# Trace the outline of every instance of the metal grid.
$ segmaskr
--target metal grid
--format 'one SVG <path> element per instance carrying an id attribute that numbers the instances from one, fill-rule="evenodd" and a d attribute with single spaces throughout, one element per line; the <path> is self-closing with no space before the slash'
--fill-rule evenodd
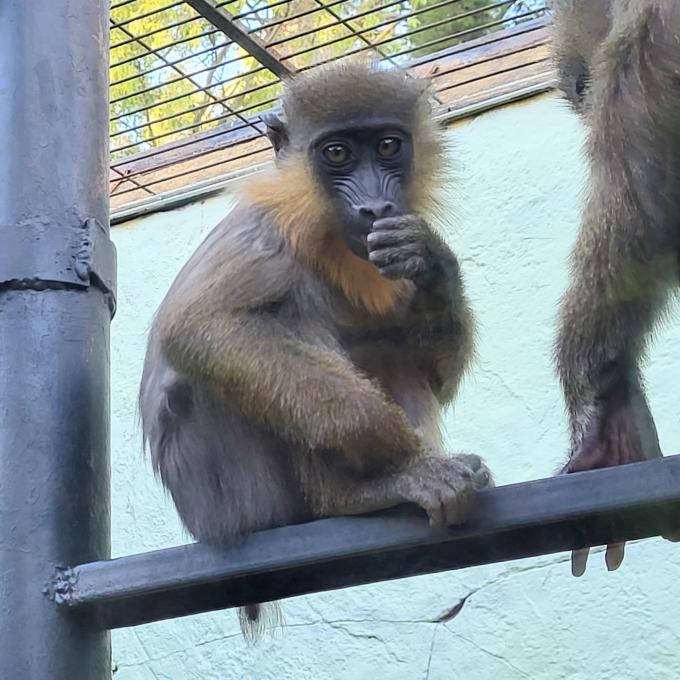
<path id="1" fill-rule="evenodd" d="M 111 194 L 114 207 L 147 198 L 262 163 L 269 158 L 270 150 L 259 115 L 274 105 L 282 89 L 281 78 L 338 59 L 363 55 L 385 66 L 411 66 L 434 78 L 437 101 L 444 107 L 480 89 L 479 82 L 545 63 L 545 36 L 531 33 L 541 28 L 544 0 L 143 0 L 114 0 L 111 10 Z M 513 39 L 513 50 L 503 50 L 503 42 Z"/>

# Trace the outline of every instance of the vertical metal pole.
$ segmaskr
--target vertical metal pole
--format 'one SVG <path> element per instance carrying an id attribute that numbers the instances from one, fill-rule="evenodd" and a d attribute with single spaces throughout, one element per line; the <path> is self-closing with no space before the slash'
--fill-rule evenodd
<path id="1" fill-rule="evenodd" d="M 110 636 L 55 606 L 54 574 L 60 567 L 110 556 L 109 411 L 109 329 L 112 310 L 115 255 L 108 239 L 108 0 L 0 0 L 0 335 L 0 679 L 5 680 L 102 680 L 111 676 Z M 68 573 L 60 586 L 68 588 Z"/>

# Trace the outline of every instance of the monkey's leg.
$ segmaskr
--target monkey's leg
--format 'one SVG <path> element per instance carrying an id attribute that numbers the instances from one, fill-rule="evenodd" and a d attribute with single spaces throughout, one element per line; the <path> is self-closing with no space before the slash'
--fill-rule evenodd
<path id="1" fill-rule="evenodd" d="M 217 393 L 226 394 L 237 403 L 243 413 L 278 433 L 289 443 L 302 444 L 312 449 L 331 449 L 340 452 L 348 464 L 364 472 L 376 471 L 406 463 L 417 455 L 419 443 L 402 409 L 392 402 L 378 386 L 359 372 L 330 336 L 313 327 L 290 328 L 277 321 L 242 312 L 227 314 L 217 306 L 193 324 L 182 320 L 164 330 L 166 350 L 172 361 L 198 384 L 208 384 Z"/>
<path id="2" fill-rule="evenodd" d="M 556 358 L 571 423 L 571 454 L 565 472 L 619 465 L 661 455 L 654 425 L 644 394 L 639 365 L 649 336 L 666 305 L 670 290 L 677 285 L 678 216 L 680 212 L 678 184 L 678 149 L 680 134 L 677 112 L 680 101 L 677 73 L 680 66 L 680 48 L 675 37 L 680 23 L 680 12 L 675 3 L 657 7 L 650 5 L 631 15 L 633 22 L 602 48 L 601 63 L 592 81 L 592 108 L 587 119 L 590 126 L 591 185 L 578 240 L 572 256 L 571 285 L 562 303 Z M 608 547 L 607 565 L 616 570 L 624 556 L 622 544 Z M 572 570 L 576 576 L 584 573 L 587 550 L 573 554 Z"/>
<path id="3" fill-rule="evenodd" d="M 315 516 L 320 517 L 363 514 L 386 509 L 405 503 L 413 503 L 426 510 L 431 526 L 438 527 L 461 524 L 469 518 L 474 508 L 477 491 L 491 484 L 491 474 L 478 456 L 470 455 L 447 457 L 425 457 L 400 471 L 389 475 L 360 480 L 318 460 L 310 460 L 310 466 L 303 478 L 303 490 Z"/>

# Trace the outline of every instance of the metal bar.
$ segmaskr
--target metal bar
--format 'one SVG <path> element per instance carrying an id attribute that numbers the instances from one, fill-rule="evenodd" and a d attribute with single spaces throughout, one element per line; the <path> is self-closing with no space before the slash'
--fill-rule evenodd
<path id="1" fill-rule="evenodd" d="M 198 167 L 183 171 L 142 184 L 144 188 L 149 188 L 160 184 L 164 184 L 185 177 L 217 167 L 223 166 L 227 167 L 231 163 L 263 153 L 271 154 L 271 145 L 267 142 L 263 142 L 264 146 L 231 156 L 227 159 L 221 159 L 217 161 L 209 163 L 205 163 Z M 140 190 L 137 188 L 129 188 L 111 193 L 117 197 Z"/>
<path id="2" fill-rule="evenodd" d="M 160 64 L 126 77 L 116 80 L 110 80 L 110 87 L 118 85 L 141 78 L 155 72 L 167 69 L 180 63 L 194 59 L 212 52 L 217 51 L 232 44 L 232 41 L 227 40 L 224 42 L 211 46 L 174 60 L 167 60 Z"/>
<path id="3" fill-rule="evenodd" d="M 120 152 L 129 148 L 133 148 L 144 144 L 151 144 L 172 135 L 201 127 L 207 124 L 226 119 L 235 114 L 239 110 L 234 108 L 233 112 L 212 117 L 208 119 L 178 127 L 173 130 L 157 134 L 143 139 L 139 142 L 130 143 L 124 146 L 116 146 L 112 149 L 112 153 Z M 276 79 L 229 95 L 217 98 L 216 103 L 223 103 L 269 88 L 280 85 L 280 81 Z M 152 124 L 156 125 L 205 108 L 205 104 L 200 104 L 185 109 L 178 113 L 174 113 L 154 119 Z M 148 126 L 145 122 L 110 134 L 112 140 Z M 256 105 L 260 106 L 265 105 L 269 100 L 264 100 Z"/>
<path id="4" fill-rule="evenodd" d="M 138 1 L 139 0 L 122 0 L 120 1 L 112 4 L 110 9 L 113 11 L 118 8 L 124 6 L 131 4 Z"/>
<path id="5" fill-rule="evenodd" d="M 224 608 L 381 581 L 553 553 L 611 542 L 651 537 L 680 527 L 680 455 L 660 460 L 506 486 L 481 492 L 476 516 L 466 527 L 454 530 L 431 530 L 422 514 L 404 507 L 380 515 L 333 519 L 261 532 L 229 550 L 195 544 L 79 566 L 68 573 L 70 587 L 63 592 L 62 605 L 89 613 L 96 625 L 115 628 Z"/>
<path id="6" fill-rule="evenodd" d="M 320 26 L 306 29 L 295 34 L 289 35 L 275 41 L 267 43 L 268 47 L 274 47 L 288 43 L 311 34 L 343 24 L 347 26 L 353 35 L 360 36 L 357 31 L 370 32 L 395 23 L 404 22 L 411 18 L 433 11 L 441 10 L 462 1 L 460 0 L 445 0 L 431 5 L 427 5 L 419 8 L 379 22 L 363 29 L 356 29 L 346 24 L 374 14 L 378 14 L 397 5 L 406 4 L 404 0 L 395 0 L 379 6 L 354 14 L 345 20 L 335 13 L 328 10 L 337 20 Z M 445 23 L 454 23 L 460 18 L 466 18 L 471 14 L 481 13 L 500 5 L 511 4 L 515 0 L 503 0 L 495 5 L 477 9 L 471 12 L 460 14 L 453 14 L 445 19 Z M 364 38 L 365 43 L 372 47 L 372 43 Z M 336 39 L 338 41 L 350 36 L 343 36 Z M 388 58 L 390 55 L 380 55 Z M 322 0 L 314 0 L 318 3 Z M 323 5 L 319 6 L 326 9 Z"/>
<path id="7" fill-rule="evenodd" d="M 508 19 L 500 19 L 448 35 L 389 54 L 392 59 L 428 49 L 437 45 L 455 40 L 460 42 L 461 37 L 481 33 L 497 26 L 507 23 Z M 374 47 L 405 39 L 415 34 L 428 31 L 441 23 L 441 21 L 417 28 L 406 33 L 381 40 L 373 43 Z M 306 71 L 334 60 L 334 58 L 328 58 L 302 67 L 299 71 Z M 539 14 L 544 10 L 532 10 L 511 18 L 514 21 Z M 345 52 L 345 57 L 365 52 L 368 48 L 362 47 Z M 296 55 L 287 55 L 285 59 L 291 58 L 300 54 Z"/>
<path id="8" fill-rule="evenodd" d="M 193 16 L 151 30 L 136 36 L 132 39 L 128 38 L 119 42 L 112 42 L 110 49 L 113 51 L 121 47 L 132 43 L 139 39 L 144 39 L 188 24 L 200 22 L 201 16 Z M 217 32 L 215 29 L 201 35 L 190 35 L 183 38 L 182 42 L 195 38 L 200 37 Z M 156 49 L 162 49 L 168 45 L 159 45 Z M 116 26 L 112 26 L 112 31 L 116 29 Z"/>
<path id="9" fill-rule="evenodd" d="M 201 123 L 178 128 L 177 130 L 159 135 L 137 143 L 130 143 L 111 150 L 113 154 L 131 148 L 160 139 L 165 139 L 174 135 L 181 135 L 182 132 L 209 124 L 232 118 L 234 114 L 230 113 L 212 117 Z M 189 140 L 187 145 L 196 144 L 195 133 L 175 142 L 167 141 L 157 147 L 158 154 L 149 153 L 147 157 L 161 155 L 170 151 L 169 145 L 173 144 L 173 150 L 181 145 L 188 146 L 184 143 L 184 139 Z M 230 125 L 230 132 L 238 132 L 247 127 L 252 127 L 257 136 L 264 136 L 264 132 L 257 129 L 257 123 L 262 124 L 261 116 L 253 117 L 253 120 L 245 123 Z M 270 97 L 254 104 L 234 110 L 240 114 L 255 111 L 270 104 L 278 102 L 278 97 Z M 202 135 L 201 139 L 224 135 L 223 123 L 220 130 L 211 135 L 208 130 L 198 133 Z M 124 158 L 120 163 L 114 162 L 111 166 L 113 170 L 126 164 Z M 158 167 L 163 167 L 168 164 L 161 160 Z M 137 155 L 126 158 L 136 159 Z M 242 114 L 237 117 L 242 120 Z"/>
<path id="10" fill-rule="evenodd" d="M 129 18 L 122 21 L 115 20 L 114 22 L 115 28 L 120 29 L 130 24 L 162 13 L 170 9 L 180 6 L 184 4 L 184 0 L 178 0 L 171 3 L 155 9 L 134 15 Z"/>
<path id="11" fill-rule="evenodd" d="M 144 41 L 140 39 L 139 43 L 147 50 L 145 57 L 152 55 L 158 59 L 165 62 L 163 68 L 170 68 L 181 75 L 180 77 L 163 80 L 139 89 L 127 92 L 122 96 L 111 98 L 110 104 L 115 104 L 135 97 L 162 89 L 172 85 L 219 68 L 247 59 L 250 55 L 241 55 L 232 57 L 217 64 L 208 65 L 192 71 L 185 72 L 176 64 L 180 61 L 185 61 L 197 55 L 193 55 L 173 63 L 160 54 L 158 50 L 147 45 Z M 131 79 L 142 78 L 156 69 L 152 69 L 148 71 L 141 71 Z M 139 112 L 138 108 L 122 114 L 123 117 Z M 229 41 L 225 44 L 221 45 L 219 49 L 233 45 L 233 41 Z M 199 83 L 198 88 L 204 90 L 215 85 L 203 87 Z M 162 99 L 155 103 L 161 105 L 167 102 Z M 186 94 L 195 94 L 195 92 L 190 92 Z M 214 51 L 213 47 L 208 51 Z"/>
<path id="12" fill-rule="evenodd" d="M 161 51 L 182 45 L 191 41 L 200 39 L 219 33 L 215 28 L 211 29 L 211 30 L 186 37 L 179 38 L 167 43 L 163 43 L 154 47 L 155 49 Z M 144 57 L 149 55 L 142 51 L 141 53 L 128 57 L 118 61 L 112 60 L 110 65 L 112 69 Z M 187 58 L 191 58 L 190 53 Z M 142 38 L 145 36 L 138 36 Z M 130 43 L 134 42 L 132 39 Z"/>
<path id="13" fill-rule="evenodd" d="M 542 63 L 546 63 L 550 61 L 550 57 L 546 56 L 501 69 L 496 70 L 490 73 L 462 80 L 436 89 L 437 94 L 443 92 L 467 85 L 482 80 L 486 80 L 501 75 L 522 70 L 522 69 Z"/>
<path id="14" fill-rule="evenodd" d="M 546 38 L 546 20 L 540 19 L 447 50 L 415 61 L 413 65 L 420 65 L 438 58 L 444 70 L 438 75 L 463 70 L 475 65 L 493 61 L 508 54 L 515 54 L 542 44 Z M 222 126 L 209 133 L 202 133 L 199 138 L 192 136 L 184 140 L 165 145 L 152 152 L 145 152 L 119 161 L 114 165 L 128 168 L 127 176 L 135 178 L 172 165 L 182 160 L 194 159 L 232 147 L 236 147 L 249 139 L 238 132 L 244 126 L 234 126 L 226 130 Z M 479 112 L 513 99 L 512 93 L 506 92 L 500 96 L 490 93 L 480 102 L 468 102 L 458 106 L 450 107 L 439 115 L 448 120 Z M 135 214 L 136 206 L 145 211 L 152 210 L 169 196 L 168 201 L 173 202 L 176 196 L 185 196 L 184 190 L 160 191 L 161 198 L 148 202 L 142 199 L 129 203 L 130 207 L 120 208 L 126 216 Z M 546 84 L 544 75 L 540 83 L 524 81 L 518 84 L 517 99 L 550 89 L 550 83 Z M 232 175 L 228 170 L 231 159 L 227 158 L 220 161 L 186 171 L 181 176 L 189 176 L 203 170 L 223 166 L 227 172 L 221 174 L 212 181 L 220 182 Z M 123 188 L 124 184 L 116 180 L 112 185 L 112 191 L 118 197 L 135 192 L 135 187 Z M 173 174 L 155 180 L 154 184 L 159 187 L 178 178 Z M 485 79 L 511 72 L 512 68 L 506 71 L 485 73 Z M 446 66 L 446 60 L 456 58 L 455 65 Z M 211 185 L 211 181 L 206 179 L 206 186 Z M 182 153 L 183 148 L 188 149 L 188 153 Z"/>
<path id="15" fill-rule="evenodd" d="M 207 0 L 186 0 L 189 5 L 208 21 L 239 45 L 259 62 L 280 78 L 285 78 L 295 74 L 295 69 L 282 63 L 272 50 L 268 49 L 262 41 L 240 28 L 225 9 L 216 7 Z"/>
<path id="16" fill-rule="evenodd" d="M 235 14 L 232 18 L 236 20 L 240 20 L 260 13 L 261 12 L 270 10 L 282 5 L 290 4 L 293 0 L 278 0 L 275 2 L 266 2 L 264 5 Z M 232 3 L 231 2 L 221 2 L 216 5 L 217 9 Z M 339 0 L 343 2 L 347 2 L 351 0 Z"/>
<path id="17" fill-rule="evenodd" d="M 519 47 L 523 47 L 529 34 L 546 29 L 549 24 L 543 17 L 521 23 L 518 27 L 499 30 L 471 40 L 413 59 L 409 61 L 408 68 L 413 68 L 440 60 L 445 62 L 449 58 L 456 55 L 463 55 L 469 59 L 469 65 L 473 67 L 478 58 L 484 58 L 483 55 L 496 52 L 498 56 L 505 56 L 519 50 Z M 549 33 L 543 37 L 549 41 Z M 492 48 L 488 50 L 482 48 Z"/>
<path id="18" fill-rule="evenodd" d="M 141 199 L 124 204 L 118 207 L 113 207 L 111 213 L 111 226 L 124 223 L 130 220 L 160 211 L 182 207 L 196 201 L 212 197 L 237 180 L 256 174 L 265 168 L 271 166 L 271 161 L 256 165 L 252 165 L 198 182 L 194 182 L 189 186 L 184 186 L 173 191 L 164 192 L 151 197 Z"/>
<path id="19" fill-rule="evenodd" d="M 354 34 L 358 36 L 361 41 L 368 46 L 372 47 L 370 40 L 363 35 L 358 35 L 357 30 L 353 27 L 351 22 L 357 20 L 361 17 L 370 16 L 371 13 L 358 13 L 348 18 L 343 18 L 342 16 L 332 9 L 327 7 L 322 0 L 315 0 L 315 2 L 335 19 Z M 375 47 L 374 52 L 381 57 L 383 61 L 387 61 L 394 66 L 398 65 L 389 56 L 379 49 Z"/>
<path id="20" fill-rule="evenodd" d="M 412 61 L 409 67 L 421 65 L 435 61 L 444 61 L 459 54 L 467 59 L 465 69 L 506 55 L 522 51 L 528 46 L 537 46 L 531 34 L 540 31 L 544 31 L 547 25 L 545 20 L 540 19 L 531 22 L 527 22 L 516 28 L 503 30 Z M 164 144 L 155 149 L 141 152 L 114 160 L 112 168 L 121 168 L 131 165 L 135 166 L 132 177 L 155 169 L 143 163 L 152 157 L 166 156 L 170 152 L 182 147 L 190 147 L 203 144 L 206 140 L 218 137 L 226 138 L 230 133 L 221 128 L 209 133 L 200 133 L 200 139 L 193 135 L 187 137 L 181 141 Z M 158 164 L 159 169 L 169 164 L 192 158 L 196 155 L 193 149 L 189 149 L 185 158 L 176 158 L 169 163 L 165 160 L 160 160 Z M 114 154 L 141 144 L 131 143 L 112 150 Z M 279 84 L 277 79 L 250 91 Z M 231 146 L 231 139 L 224 142 L 223 146 Z M 236 125 L 232 131 L 239 131 L 243 127 Z M 218 150 L 211 146 L 208 153 Z M 165 118 L 160 118 L 155 122 L 162 122 Z M 247 90 L 234 97 L 250 92 Z M 140 162 L 143 169 L 139 172 Z M 211 120 L 220 120 L 222 116 Z M 168 136 L 175 133 L 163 133 Z M 257 105 L 266 104 L 268 100 Z"/>
<path id="21" fill-rule="evenodd" d="M 494 7 L 511 4 L 514 0 L 504 0 L 488 7 L 482 7 L 462 13 L 443 18 L 388 38 L 370 44 L 370 49 L 416 35 L 447 24 L 452 24 L 466 18 L 484 13 Z M 325 47 L 341 42 L 349 38 L 360 36 L 391 24 L 396 24 L 412 16 L 428 12 L 438 7 L 432 6 L 426 6 L 401 16 L 383 21 L 371 26 L 355 31 L 353 35 L 339 37 L 289 53 L 282 59 L 287 60 L 312 52 L 318 51 Z M 453 34 L 445 39 L 454 39 L 459 34 Z M 444 4 L 448 4 L 449 0 L 445 0 Z M 501 24 L 506 20 L 500 20 Z M 360 51 L 366 51 L 366 47 Z M 392 54 L 390 58 L 396 56 Z"/>
<path id="22" fill-rule="evenodd" d="M 0 157 L 0 244 L 0 603 L 0 679 L 107 680 L 111 677 L 110 636 L 59 610 L 50 599 L 50 587 L 56 569 L 75 562 L 107 559 L 110 553 L 109 374 L 109 332 L 115 281 L 115 251 L 108 237 L 108 0 L 51 0 L 47 2 L 3 0 L 0 24 L 0 93 L 0 123 L 4 147 Z"/>
<path id="23" fill-rule="evenodd" d="M 200 92 L 204 94 L 211 102 L 205 102 L 202 108 L 204 109 L 210 106 L 217 104 L 225 111 L 227 115 L 233 115 L 239 118 L 245 124 L 251 124 L 241 115 L 232 109 L 226 104 L 224 99 L 220 99 L 210 92 L 210 86 L 204 87 L 194 78 L 189 75 L 184 73 L 180 67 L 172 64 L 171 68 L 176 72 L 193 87 L 197 89 L 187 95 L 194 95 Z M 170 65 L 166 58 L 151 46 L 139 39 L 139 44 L 158 58 Z M 215 64 L 207 70 L 219 69 L 224 64 Z M 129 29 L 122 29 L 126 34 L 130 34 Z M 153 121 L 150 121 L 149 128 L 152 129 Z M 253 126 L 256 131 L 261 132 L 256 126 Z M 203 124 L 209 121 L 198 121 Z M 142 143 L 146 140 L 141 140 Z"/>
<path id="24" fill-rule="evenodd" d="M 127 117 L 160 107 L 172 102 L 188 97 L 193 93 L 183 93 L 154 102 L 138 108 L 129 110 L 111 117 L 109 121 L 114 122 L 123 119 Z M 240 79 L 252 74 L 267 70 L 262 65 L 248 71 L 235 75 L 223 80 L 216 81 L 210 85 L 208 89 L 212 89 Z M 157 86 L 160 88 L 165 84 Z"/>
<path id="25" fill-rule="evenodd" d="M 294 22 L 298 19 L 318 13 L 333 7 L 351 2 L 351 0 L 333 0 L 322 7 L 319 5 L 315 5 L 309 8 L 284 16 L 272 20 L 257 27 L 248 30 L 249 34 L 259 33 L 288 22 Z M 239 19 L 249 13 L 244 13 L 233 17 Z M 287 4 L 291 0 L 285 0 L 282 4 Z M 409 0 L 398 0 L 403 3 Z M 274 8 L 274 4 L 269 6 Z"/>

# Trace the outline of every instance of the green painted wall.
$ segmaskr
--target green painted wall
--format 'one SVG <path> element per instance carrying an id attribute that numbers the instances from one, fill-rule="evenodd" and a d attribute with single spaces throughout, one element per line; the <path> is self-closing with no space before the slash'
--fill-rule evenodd
<path id="1" fill-rule="evenodd" d="M 607 574 L 602 553 L 593 555 L 585 578 L 572 579 L 566 554 L 293 599 L 285 603 L 286 628 L 265 644 L 250 649 L 241 639 L 234 612 L 220 612 L 113 632 L 115 680 L 307 680 L 515 680 L 603 680 L 680 678 L 680 581 L 680 546 L 656 540 L 630 545 L 624 566 L 615 574 Z M 479 324 L 479 359 L 445 425 L 452 450 L 476 451 L 486 456 L 501 484 L 551 475 L 565 458 L 566 438 L 562 406 L 550 361 L 556 304 L 566 282 L 565 262 L 578 220 L 578 201 L 585 177 L 580 153 L 584 135 L 577 120 L 555 98 L 547 97 L 488 113 L 451 128 L 457 180 L 450 241 L 459 255 Z M 112 230 L 119 254 L 120 300 L 113 335 L 113 554 L 120 555 L 187 542 L 172 506 L 142 455 L 135 408 L 146 334 L 152 314 L 177 270 L 231 204 L 224 196 L 130 222 Z M 661 331 L 648 368 L 650 394 L 665 452 L 680 450 L 676 384 L 680 376 L 680 327 Z M 469 595 L 461 614 L 445 625 L 429 621 Z"/>

